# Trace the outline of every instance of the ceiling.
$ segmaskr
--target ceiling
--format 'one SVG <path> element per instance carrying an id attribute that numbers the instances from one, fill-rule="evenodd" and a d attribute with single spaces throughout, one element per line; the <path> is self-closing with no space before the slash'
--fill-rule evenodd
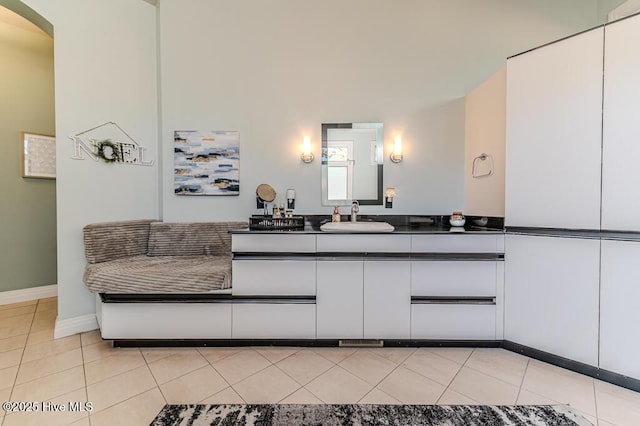
<path id="1" fill-rule="evenodd" d="M 0 23 L 4 23 L 20 28 L 20 29 L 36 33 L 43 35 L 48 36 L 44 31 L 30 21 L 26 19 L 14 12 L 0 5 Z"/>

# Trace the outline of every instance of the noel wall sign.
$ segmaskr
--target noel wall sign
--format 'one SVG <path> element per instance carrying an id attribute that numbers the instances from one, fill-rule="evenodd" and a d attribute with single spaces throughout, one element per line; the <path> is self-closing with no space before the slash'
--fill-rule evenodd
<path id="1" fill-rule="evenodd" d="M 146 148 L 139 144 L 132 138 L 119 126 L 113 122 L 108 122 L 101 125 L 75 135 L 70 137 L 73 144 L 73 152 L 72 159 L 83 160 L 88 157 L 96 161 L 100 161 L 111 164 L 115 163 L 145 166 L 149 166 L 153 165 L 153 161 L 145 159 L 145 155 Z"/>

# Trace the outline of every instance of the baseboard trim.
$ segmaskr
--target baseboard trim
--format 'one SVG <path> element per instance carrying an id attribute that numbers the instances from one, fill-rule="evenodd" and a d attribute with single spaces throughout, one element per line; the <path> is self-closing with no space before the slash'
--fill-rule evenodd
<path id="1" fill-rule="evenodd" d="M 340 339 L 238 339 L 221 338 L 219 339 L 113 339 L 113 347 L 225 347 L 263 346 L 330 347 L 339 347 Z M 382 347 L 469 347 L 496 348 L 501 346 L 501 341 L 469 340 L 431 340 L 409 339 L 380 339 L 383 343 Z"/>
<path id="2" fill-rule="evenodd" d="M 58 296 L 58 288 L 57 284 L 52 284 L 54 285 L 40 286 L 23 289 L 0 292 L 0 305 L 17 303 Z"/>
<path id="3" fill-rule="evenodd" d="M 98 329 L 98 322 L 95 314 L 89 314 L 62 320 L 56 319 L 54 334 L 54 339 L 62 338 L 84 332 L 92 331 Z"/>
<path id="4" fill-rule="evenodd" d="M 601 380 L 610 383 L 638 392 L 640 392 L 640 380 L 629 377 L 593 366 L 552 354 L 536 349 L 505 340 L 502 343 L 501 347 L 507 350 L 521 354 L 537 360 L 541 361 Z"/>

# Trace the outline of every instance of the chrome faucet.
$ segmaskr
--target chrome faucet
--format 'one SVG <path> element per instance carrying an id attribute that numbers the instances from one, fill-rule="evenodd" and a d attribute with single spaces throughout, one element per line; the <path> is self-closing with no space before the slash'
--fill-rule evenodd
<path id="1" fill-rule="evenodd" d="M 358 201 L 353 200 L 351 207 L 351 222 L 356 222 L 357 220 L 357 214 L 359 211 L 359 205 Z"/>

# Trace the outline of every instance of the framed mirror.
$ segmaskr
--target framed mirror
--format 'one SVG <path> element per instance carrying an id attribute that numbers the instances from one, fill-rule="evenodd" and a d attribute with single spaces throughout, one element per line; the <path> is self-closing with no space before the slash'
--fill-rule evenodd
<path id="1" fill-rule="evenodd" d="M 349 205 L 356 200 L 362 205 L 383 205 L 383 123 L 322 123 L 322 147 L 321 156 L 322 178 L 322 204 L 327 206 L 342 205 Z"/>

